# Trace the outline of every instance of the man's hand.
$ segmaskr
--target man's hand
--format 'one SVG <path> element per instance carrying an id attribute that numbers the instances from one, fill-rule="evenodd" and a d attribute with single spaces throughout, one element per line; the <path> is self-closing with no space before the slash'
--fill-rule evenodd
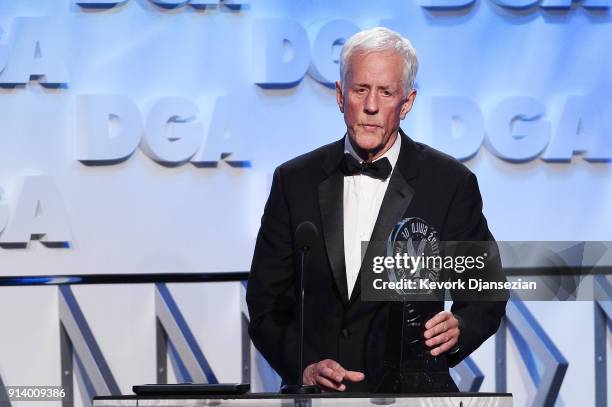
<path id="1" fill-rule="evenodd" d="M 424 336 L 426 340 L 425 343 L 429 348 L 434 347 L 431 351 L 431 356 L 438 356 L 450 350 L 457 345 L 460 333 L 459 322 L 450 311 L 441 311 L 428 321 L 427 321 L 425 326 L 426 330 Z"/>
<path id="2" fill-rule="evenodd" d="M 307 385 L 317 385 L 326 390 L 344 391 L 346 389 L 346 385 L 341 382 L 347 380 L 351 382 L 358 382 L 364 380 L 365 376 L 362 372 L 345 370 L 338 362 L 330 359 L 326 359 L 319 362 L 311 364 L 304 369 L 303 376 L 303 382 Z"/>

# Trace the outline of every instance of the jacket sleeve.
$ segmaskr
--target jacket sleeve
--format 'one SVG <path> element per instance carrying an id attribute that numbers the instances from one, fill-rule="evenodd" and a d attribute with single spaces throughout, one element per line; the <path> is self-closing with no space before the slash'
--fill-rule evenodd
<path id="1" fill-rule="evenodd" d="M 487 242 L 488 254 L 485 268 L 475 274 L 463 276 L 465 278 L 480 278 L 484 281 L 506 281 L 502 268 L 497 245 L 487 226 L 487 222 L 482 212 L 482 200 L 475 174 L 469 172 L 459 184 L 447 214 L 444 230 L 444 240 L 448 242 L 452 241 L 463 242 Z M 459 351 L 447 356 L 450 367 L 456 365 L 480 346 L 483 342 L 497 331 L 502 317 L 505 315 L 505 309 L 509 294 L 506 289 L 477 293 L 451 293 L 453 297 L 452 313 L 456 315 L 460 322 Z"/>
<path id="2" fill-rule="evenodd" d="M 248 282 L 246 297 L 249 313 L 249 333 L 255 346 L 286 383 L 296 384 L 305 366 L 318 360 L 313 351 L 304 344 L 304 366 L 298 369 L 299 351 L 297 315 L 298 315 L 296 262 L 292 236 L 292 225 L 289 208 L 284 191 L 281 166 L 275 170 L 270 194 L 264 210 L 257 239 Z"/>

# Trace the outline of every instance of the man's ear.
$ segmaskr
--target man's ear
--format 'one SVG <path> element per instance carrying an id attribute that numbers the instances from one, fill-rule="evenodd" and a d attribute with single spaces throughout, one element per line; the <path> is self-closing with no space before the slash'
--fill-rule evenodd
<path id="1" fill-rule="evenodd" d="M 407 114 L 411 109 L 415 100 L 417 92 L 414 88 L 409 93 L 405 101 L 403 102 L 400 114 L 400 119 L 403 120 Z"/>
<path id="2" fill-rule="evenodd" d="M 342 87 L 339 81 L 336 81 L 335 84 L 336 93 L 336 97 L 337 103 L 341 112 L 344 113 L 344 103 Z"/>

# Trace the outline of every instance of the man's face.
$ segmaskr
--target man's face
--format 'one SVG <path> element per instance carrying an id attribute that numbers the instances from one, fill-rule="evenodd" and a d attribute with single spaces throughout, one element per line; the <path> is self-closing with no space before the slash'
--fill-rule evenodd
<path id="1" fill-rule="evenodd" d="M 344 117 L 351 143 L 361 157 L 369 161 L 376 159 L 384 153 L 395 141 L 400 122 L 410 110 L 417 92 L 412 89 L 406 98 L 404 94 L 402 76 L 404 63 L 402 57 L 395 53 L 389 52 L 371 52 L 369 53 L 357 53 L 352 56 L 350 63 L 350 69 L 345 80 L 344 88 L 336 81 L 336 92 L 337 102 Z"/>

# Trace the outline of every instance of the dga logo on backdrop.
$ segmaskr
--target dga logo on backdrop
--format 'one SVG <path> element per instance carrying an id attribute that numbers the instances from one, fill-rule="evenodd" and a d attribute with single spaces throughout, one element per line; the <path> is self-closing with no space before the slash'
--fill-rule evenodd
<path id="1" fill-rule="evenodd" d="M 212 6 L 223 6 L 234 9 L 240 9 L 241 6 L 249 4 L 249 2 L 244 0 L 148 0 L 153 4 L 166 9 L 173 9 L 183 7 L 188 5 L 196 9 L 205 9 Z M 95 9 L 105 9 L 127 4 L 130 0 L 75 0 L 76 4 L 84 8 Z"/>
<path id="2" fill-rule="evenodd" d="M 236 108 L 241 102 L 237 97 L 230 95 L 212 96 L 204 98 L 210 118 L 205 124 L 202 118 L 204 113 L 194 101 L 181 96 L 162 96 L 156 99 L 148 113 L 144 115 L 139 107 L 130 96 L 122 94 L 78 94 L 74 96 L 75 114 L 75 158 L 85 165 L 114 165 L 129 159 L 139 148 L 145 155 L 164 166 L 172 167 L 190 163 L 199 168 L 217 168 L 222 161 L 233 168 L 251 168 L 251 161 L 247 158 L 248 152 L 241 138 L 234 134 L 232 126 Z M 58 94 L 66 92 L 70 84 L 70 70 L 65 57 L 68 34 L 61 29 L 63 21 L 56 18 L 38 17 L 18 17 L 13 21 L 10 45 L 0 36 L 0 87 L 17 92 L 30 86 L 39 86 L 56 90 Z M 121 3 L 97 1 L 86 3 L 98 7 Z M 238 6 L 238 2 L 221 2 L 228 6 Z M 199 1 L 199 6 L 210 5 L 211 1 Z"/>
<path id="3" fill-rule="evenodd" d="M 558 122 L 553 125 L 550 120 L 552 110 L 537 98 L 521 95 L 501 99 L 491 108 L 488 118 L 483 113 L 483 108 L 473 99 L 460 95 L 435 95 L 424 104 L 431 107 L 428 125 L 421 126 L 423 132 L 430 132 L 433 146 L 460 160 L 467 160 L 474 156 L 483 146 L 500 159 L 515 163 L 530 162 L 538 157 L 547 162 L 569 162 L 575 154 L 581 154 L 583 159 L 589 162 L 609 162 L 612 158 L 612 139 L 609 135 L 611 123 L 606 123 L 602 103 L 580 94 L 566 95 L 564 105 L 557 107 L 560 111 Z M 338 66 L 340 51 L 346 39 L 361 29 L 351 21 L 345 20 L 326 21 L 306 28 L 295 20 L 275 18 L 256 20 L 253 27 L 254 83 L 264 88 L 294 88 L 308 75 L 324 86 L 332 87 L 339 78 Z M 460 8 L 474 3 L 463 1 L 431 1 L 424 2 L 423 7 L 430 9 Z M 385 26 L 402 33 L 406 32 L 407 20 L 380 20 L 377 25 Z M 533 1 L 498 1 L 499 6 L 511 9 L 526 7 L 538 3 Z M 571 1 L 554 1 L 554 9 L 562 9 L 571 5 Z M 581 2 L 581 6 L 599 8 L 599 2 Z M 539 5 L 553 7 L 552 1 L 544 1 Z M 287 57 L 287 48 L 292 50 L 291 57 Z"/>
<path id="4" fill-rule="evenodd" d="M 401 220 L 394 227 L 388 239 L 387 246 L 387 256 L 394 258 L 408 257 L 414 259 L 419 258 L 440 257 L 439 235 L 435 229 L 420 218 L 413 217 Z M 402 296 L 409 294 L 430 295 L 433 289 L 421 289 L 418 282 L 427 280 L 434 283 L 440 281 L 442 272 L 441 263 L 430 265 L 423 262 L 403 262 L 406 266 L 411 265 L 415 268 L 401 267 L 395 264 L 387 269 L 389 282 L 396 283 L 407 281 L 414 281 L 414 287 L 419 287 L 414 290 L 407 288 L 408 284 L 401 288 L 396 288 L 395 291 Z"/>
<path id="5" fill-rule="evenodd" d="M 540 7 L 545 9 L 562 10 L 571 8 L 574 3 L 579 3 L 583 8 L 598 9 L 604 9 L 610 6 L 609 0 L 488 0 L 491 2 L 503 8 L 514 10 L 522 10 L 535 7 Z M 464 9 L 474 5 L 478 1 L 474 0 L 421 0 L 421 6 L 425 8 L 434 10 L 438 9 L 443 10 L 449 10 Z"/>
<path id="6" fill-rule="evenodd" d="M 217 167 L 221 161 L 238 168 L 251 167 L 243 134 L 227 135 L 225 129 L 236 122 L 235 106 L 241 102 L 241 95 L 224 95 L 207 102 L 213 116 L 207 128 L 201 119 L 201 110 L 193 101 L 180 96 L 160 97 L 145 118 L 133 99 L 126 95 L 86 95 L 75 95 L 76 115 L 76 160 L 88 165 L 112 165 L 128 159 L 138 148 L 151 159 L 165 166 L 178 166 L 189 162 L 198 167 Z M 486 119 L 478 102 L 461 95 L 439 95 L 431 98 L 430 125 L 424 125 L 422 131 L 430 131 L 433 146 L 461 160 L 470 159 L 484 146 L 500 159 L 518 164 L 539 158 L 549 162 L 568 162 L 578 153 L 588 162 L 609 162 L 612 158 L 612 140 L 599 103 L 583 95 L 567 95 L 555 130 L 549 119 L 551 108 L 533 97 L 519 96 L 499 100 Z M 332 86 L 339 77 L 338 68 L 340 50 L 346 39 L 363 28 L 348 20 L 325 21 L 305 28 L 295 20 L 279 18 L 260 18 L 254 20 L 251 40 L 253 60 L 251 72 L 253 83 L 261 87 L 295 87 L 307 74 L 324 86 Z M 45 18 L 18 18 L 15 22 L 15 33 L 10 56 L 6 45 L 0 43 L 0 68 L 7 66 L 0 74 L 0 85 L 4 87 L 26 86 L 32 77 L 37 77 L 42 86 L 62 89 L 68 87 L 69 71 L 62 57 L 62 40 L 53 21 Z M 158 0 L 153 2 L 162 8 L 224 6 L 235 8 L 246 2 L 211 0 Z M 501 8 L 518 9 L 536 5 L 558 9 L 569 8 L 571 1 L 495 1 Z M 429 0 L 421 3 L 421 7 L 428 9 L 461 8 L 470 6 L 474 1 Z M 83 0 L 75 2 L 84 8 L 110 8 L 128 1 Z M 401 33 L 405 32 L 409 20 L 379 20 L 378 25 L 387 26 Z M 604 8 L 603 1 L 580 1 L 580 6 L 587 8 Z"/>
<path id="7" fill-rule="evenodd" d="M 66 210 L 61 195 L 52 178 L 48 176 L 34 176 L 23 178 L 18 186 L 16 194 L 9 200 L 0 186 L 0 247 L 11 248 L 25 248 L 30 240 L 34 239 L 38 240 L 45 246 L 55 248 L 68 248 L 72 239 L 72 235 Z M 9 207 L 9 202 L 12 202 L 12 212 Z"/>

